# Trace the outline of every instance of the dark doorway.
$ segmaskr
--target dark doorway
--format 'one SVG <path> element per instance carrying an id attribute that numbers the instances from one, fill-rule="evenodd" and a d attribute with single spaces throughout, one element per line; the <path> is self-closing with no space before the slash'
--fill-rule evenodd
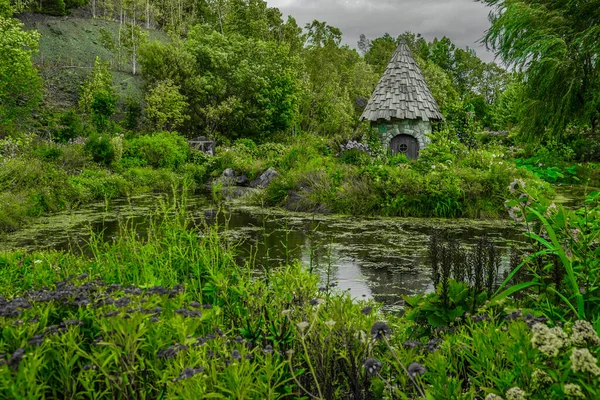
<path id="1" fill-rule="evenodd" d="M 390 145 L 391 150 L 393 155 L 401 153 L 406 154 L 407 158 L 412 159 L 416 159 L 418 156 L 419 148 L 419 144 L 417 139 L 409 135 L 402 134 L 396 136 L 391 140 Z"/>

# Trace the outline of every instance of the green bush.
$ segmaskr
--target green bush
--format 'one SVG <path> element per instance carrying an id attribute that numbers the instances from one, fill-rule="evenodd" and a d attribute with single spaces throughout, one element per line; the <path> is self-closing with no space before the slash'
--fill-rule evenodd
<path id="1" fill-rule="evenodd" d="M 100 132 L 105 131 L 109 125 L 110 119 L 114 114 L 116 110 L 116 105 L 117 99 L 114 94 L 106 90 L 100 90 L 93 93 L 92 101 L 90 106 L 91 110 L 92 120 L 96 128 Z"/>
<path id="2" fill-rule="evenodd" d="M 179 178 L 173 171 L 166 169 L 138 168 L 132 168 L 123 172 L 121 175 L 126 181 L 130 182 L 133 188 L 132 194 L 139 194 L 150 191 L 157 192 L 167 193 L 171 191 L 173 187 L 179 183 Z"/>
<path id="3" fill-rule="evenodd" d="M 0 192 L 0 233 L 16 231 L 18 229 L 25 223 L 28 214 L 23 195 L 10 192 Z"/>
<path id="4" fill-rule="evenodd" d="M 115 159 L 116 155 L 115 150 L 111 142 L 111 137 L 106 134 L 97 134 L 97 133 L 90 136 L 85 144 L 85 149 L 91 156 L 94 162 L 107 166 L 110 166 Z"/>
<path id="5" fill-rule="evenodd" d="M 141 160 L 144 165 L 148 165 L 157 168 L 162 168 L 175 169 L 181 166 L 187 161 L 189 154 L 189 146 L 186 140 L 176 133 L 160 132 L 149 136 L 142 136 L 129 140 L 126 145 L 126 149 L 124 155 L 124 159 L 130 158 Z"/>
<path id="6" fill-rule="evenodd" d="M 368 153 L 361 151 L 357 149 L 352 149 L 350 150 L 344 151 L 340 154 L 339 159 L 341 163 L 348 164 L 357 166 L 361 166 L 370 164 L 372 159 Z"/>
<path id="7" fill-rule="evenodd" d="M 105 170 L 93 170 L 89 169 L 76 176 L 69 178 L 69 182 L 80 194 L 80 198 L 84 201 L 90 201 L 102 199 L 109 199 L 124 196 L 133 192 L 134 183 L 120 175 L 114 174 Z"/>
<path id="8" fill-rule="evenodd" d="M 35 147 L 32 152 L 43 161 L 56 161 L 62 156 L 63 152 L 61 147 L 53 143 L 43 142 L 39 142 Z"/>
<path id="9" fill-rule="evenodd" d="M 57 142 L 66 143 L 78 137 L 85 137 L 89 136 L 89 129 L 82 123 L 80 115 L 74 110 L 69 110 L 59 116 L 57 124 L 52 134 L 52 139 Z"/>
<path id="10" fill-rule="evenodd" d="M 207 182 L 207 174 L 206 167 L 199 165 L 189 163 L 184 165 L 181 169 L 181 171 L 186 179 L 188 180 L 188 183 L 192 183 L 198 185 L 203 184 Z"/>
<path id="11" fill-rule="evenodd" d="M 255 150 L 257 147 L 256 143 L 251 139 L 247 138 L 243 138 L 241 139 L 236 139 L 234 143 L 234 147 L 244 147 L 250 150 Z"/>

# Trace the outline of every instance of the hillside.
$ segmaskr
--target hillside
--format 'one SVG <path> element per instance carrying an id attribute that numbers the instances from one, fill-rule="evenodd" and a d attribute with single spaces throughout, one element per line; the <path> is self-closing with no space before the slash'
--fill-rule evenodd
<path id="1" fill-rule="evenodd" d="M 58 17 L 39 14 L 25 13 L 18 17 L 28 29 L 36 29 L 41 35 L 39 46 L 39 51 L 34 58 L 34 62 L 38 67 L 44 80 L 45 94 L 45 101 L 48 106 L 59 108 L 70 107 L 77 104 L 81 84 L 89 74 L 97 56 L 103 60 L 112 62 L 113 58 L 111 52 L 101 45 L 101 35 L 102 29 L 116 37 L 119 27 L 118 22 L 91 18 L 85 9 L 74 10 L 71 16 Z M 118 70 L 113 65 L 113 82 L 121 103 L 128 97 L 142 97 L 141 78 L 139 74 L 135 75 L 131 74 L 131 61 Z M 163 32 L 155 30 L 148 30 L 148 40 L 168 41 L 167 37 Z"/>

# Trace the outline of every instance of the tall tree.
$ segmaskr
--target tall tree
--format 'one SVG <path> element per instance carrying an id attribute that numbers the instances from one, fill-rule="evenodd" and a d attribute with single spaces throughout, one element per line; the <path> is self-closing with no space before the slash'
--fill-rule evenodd
<path id="1" fill-rule="evenodd" d="M 0 131 L 29 114 L 38 103 L 41 96 L 41 80 L 32 63 L 31 57 L 38 49 L 39 33 L 35 31 L 25 31 L 22 23 L 15 19 L 0 16 Z"/>
<path id="2" fill-rule="evenodd" d="M 600 0 L 589 0 L 585 1 L 571 0 L 546 1 L 540 0 L 478 0 L 492 7 L 490 18 L 492 24 L 484 39 L 487 45 L 494 50 L 500 59 L 524 74 L 524 89 L 526 100 L 527 117 L 522 123 L 522 132 L 528 135 L 541 135 L 547 130 L 555 134 L 562 132 L 569 123 L 587 124 L 594 130 L 598 128 L 600 121 L 600 39 Z"/>

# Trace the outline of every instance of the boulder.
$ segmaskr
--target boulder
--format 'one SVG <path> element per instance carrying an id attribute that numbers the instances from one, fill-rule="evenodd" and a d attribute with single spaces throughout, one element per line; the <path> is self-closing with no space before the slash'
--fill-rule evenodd
<path id="1" fill-rule="evenodd" d="M 228 169 L 224 170 L 221 176 L 217 181 L 226 186 L 244 186 L 248 185 L 248 177 L 245 175 L 236 175 L 235 171 L 231 168 L 226 168 Z"/>
<path id="2" fill-rule="evenodd" d="M 250 185 L 253 188 L 265 188 L 276 178 L 281 175 L 273 168 L 269 168 L 268 170 L 264 172 L 261 176 L 251 182 Z"/>
<path id="3" fill-rule="evenodd" d="M 224 179 L 230 179 L 235 177 L 235 173 L 233 169 L 232 168 L 228 168 L 224 170 L 221 177 Z"/>

